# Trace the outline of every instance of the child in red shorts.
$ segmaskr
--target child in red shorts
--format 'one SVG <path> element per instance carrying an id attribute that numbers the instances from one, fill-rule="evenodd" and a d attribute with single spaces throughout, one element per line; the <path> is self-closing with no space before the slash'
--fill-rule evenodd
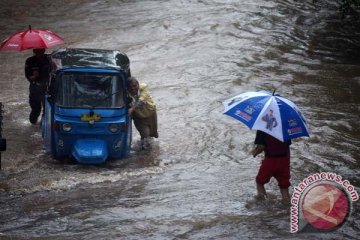
<path id="1" fill-rule="evenodd" d="M 265 153 L 265 157 L 260 167 L 256 180 L 258 196 L 262 197 L 266 197 L 266 191 L 263 185 L 270 181 L 271 177 L 275 177 L 278 183 L 282 197 L 283 202 L 290 203 L 290 197 L 288 189 L 290 185 L 290 147 L 291 141 L 286 142 L 282 142 L 266 133 L 261 131 L 257 131 L 255 141 L 256 146 L 253 152 L 253 157 L 255 157 L 259 154 L 264 151 Z"/>

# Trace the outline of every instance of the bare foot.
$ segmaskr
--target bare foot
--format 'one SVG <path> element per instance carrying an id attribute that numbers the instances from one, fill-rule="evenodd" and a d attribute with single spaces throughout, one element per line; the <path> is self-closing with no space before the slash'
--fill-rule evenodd
<path id="1" fill-rule="evenodd" d="M 255 197 L 255 199 L 260 201 L 265 200 L 267 199 L 267 195 L 265 194 L 258 193 Z"/>

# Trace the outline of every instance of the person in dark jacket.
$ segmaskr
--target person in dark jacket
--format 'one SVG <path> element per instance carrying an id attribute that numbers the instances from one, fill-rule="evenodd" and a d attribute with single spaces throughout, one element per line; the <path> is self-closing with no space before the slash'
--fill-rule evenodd
<path id="1" fill-rule="evenodd" d="M 29 119 L 32 124 L 36 124 L 39 117 L 42 109 L 44 110 L 44 98 L 48 83 L 49 79 L 49 70 L 50 64 L 47 53 L 45 55 L 45 49 L 33 49 L 33 53 L 34 55 L 28 58 L 25 63 L 25 75 L 30 84 L 29 89 L 29 102 L 31 109 L 30 116 L 29 114 Z"/>
<path id="2" fill-rule="evenodd" d="M 291 141 L 282 142 L 270 135 L 266 133 L 261 131 L 257 131 L 255 141 L 256 146 L 252 153 L 254 158 L 263 151 L 265 152 L 265 157 L 262 161 L 258 174 L 256 178 L 256 184 L 259 197 L 266 197 L 266 191 L 263 185 L 270 181 L 271 177 L 274 177 L 278 182 L 283 202 L 288 204 L 290 201 L 290 197 L 288 188 L 290 187 L 290 147 Z"/>

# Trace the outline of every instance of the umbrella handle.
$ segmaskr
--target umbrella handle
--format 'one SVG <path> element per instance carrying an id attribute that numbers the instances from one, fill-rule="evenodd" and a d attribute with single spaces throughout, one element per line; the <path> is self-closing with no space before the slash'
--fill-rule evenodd
<path id="1" fill-rule="evenodd" d="M 29 25 L 29 29 L 31 33 L 31 25 Z"/>

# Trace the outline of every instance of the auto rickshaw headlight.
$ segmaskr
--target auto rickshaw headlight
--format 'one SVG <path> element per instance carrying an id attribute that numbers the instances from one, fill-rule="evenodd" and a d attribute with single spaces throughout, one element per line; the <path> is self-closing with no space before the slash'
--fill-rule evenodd
<path id="1" fill-rule="evenodd" d="M 110 124 L 109 126 L 109 130 L 113 133 L 117 132 L 119 130 L 119 126 L 116 124 Z"/>
<path id="2" fill-rule="evenodd" d="M 70 123 L 66 123 L 62 124 L 62 129 L 66 132 L 68 132 L 72 130 L 72 127 Z"/>

